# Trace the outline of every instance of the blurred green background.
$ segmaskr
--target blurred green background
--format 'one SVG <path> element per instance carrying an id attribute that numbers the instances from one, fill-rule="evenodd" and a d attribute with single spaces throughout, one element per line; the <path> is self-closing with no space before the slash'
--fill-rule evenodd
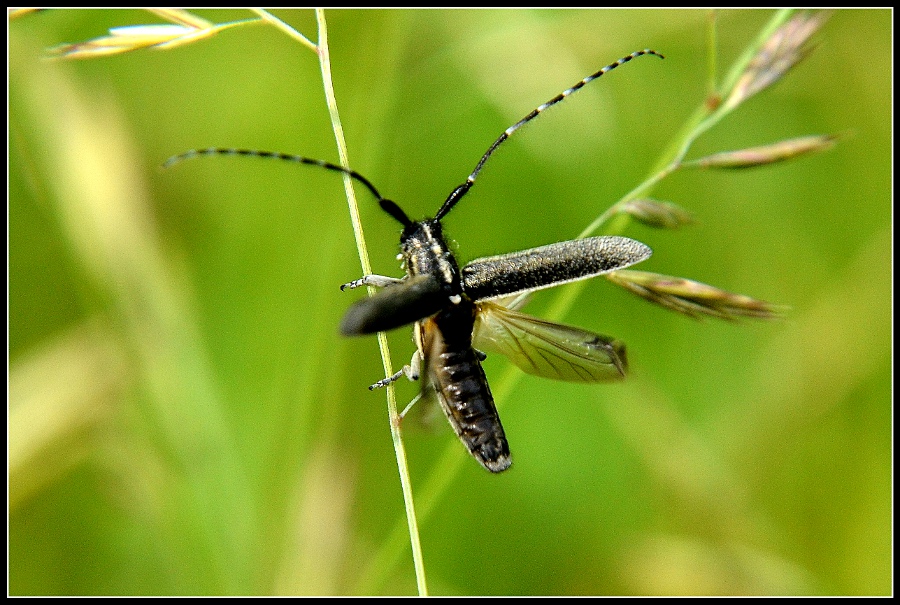
<path id="1" fill-rule="evenodd" d="M 14 594 L 415 594 L 416 589 L 384 395 L 365 389 L 383 374 L 375 338 L 343 339 L 336 331 L 342 312 L 363 293 L 341 293 L 337 286 L 360 275 L 341 179 L 331 172 L 286 163 L 230 158 L 201 159 L 161 172 L 163 159 L 192 147 L 227 146 L 276 150 L 338 161 L 315 54 L 270 26 L 241 27 L 185 47 L 71 62 L 43 60 L 44 47 L 101 36 L 111 27 L 160 21 L 141 11 L 49 11 L 10 22 L 9 157 L 9 591 Z M 431 594 L 890 594 L 892 588 L 891 265 L 891 13 L 887 10 L 835 11 L 818 36 L 819 47 L 781 82 L 749 101 L 697 142 L 691 157 L 809 134 L 850 132 L 833 150 L 771 167 L 735 172 L 683 172 L 664 181 L 652 194 L 693 211 L 698 224 L 676 232 L 631 225 L 625 233 L 649 244 L 655 253 L 640 269 L 686 277 L 792 307 L 784 322 L 698 322 L 657 308 L 599 279 L 587 286 L 564 321 L 626 341 L 632 372 L 623 384 L 584 386 L 519 375 L 502 357 L 485 362 L 514 456 L 511 471 L 494 477 L 471 460 L 443 421 L 429 428 L 410 421 L 405 436 Z M 352 165 L 414 217 L 430 216 L 502 131 L 537 105 L 618 57 L 648 46 L 666 54 L 665 62 L 646 57 L 616 71 L 530 124 L 496 154 L 465 201 L 444 221 L 461 261 L 571 238 L 642 179 L 707 92 L 707 11 L 502 11 L 327 11 L 333 75 Z M 397 276 L 397 226 L 357 187 L 374 271 Z M 718 12 L 718 69 L 726 70 L 772 15 L 763 11 Z M 395 368 L 413 352 L 409 329 L 390 334 Z M 276 11 L 289 23 L 315 40 L 312 11 Z M 560 293 L 546 290 L 527 309 L 544 314 Z M 200 16 L 219 22 L 251 16 L 239 11 L 206 11 Z M 397 396 L 408 402 L 417 387 L 403 382 Z"/>

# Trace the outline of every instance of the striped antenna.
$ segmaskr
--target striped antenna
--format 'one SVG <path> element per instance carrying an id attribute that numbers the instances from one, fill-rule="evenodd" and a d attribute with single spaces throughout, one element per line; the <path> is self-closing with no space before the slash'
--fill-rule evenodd
<path id="1" fill-rule="evenodd" d="M 232 155 L 256 157 L 281 160 L 317 166 L 346 174 L 358 181 L 368 188 L 380 203 L 388 200 L 383 197 L 369 180 L 354 170 L 322 160 L 278 152 L 229 148 L 205 148 L 192 150 L 170 157 L 162 164 L 162 168 L 166 169 L 185 161 L 203 156 L 222 155 Z"/>
<path id="2" fill-rule="evenodd" d="M 547 102 L 537 107 L 522 119 L 506 129 L 481 158 L 474 170 L 468 177 L 465 182 L 454 189 L 436 214 L 435 219 L 439 220 L 448 213 L 472 186 L 487 161 L 501 144 L 520 128 L 535 118 L 545 110 L 562 101 L 579 90 L 587 84 L 619 66 L 643 55 L 654 55 L 662 59 L 663 55 L 651 49 L 644 49 L 630 54 L 586 77 L 570 88 L 562 92 Z"/>
<path id="3" fill-rule="evenodd" d="M 322 160 L 278 152 L 230 148 L 205 148 L 190 150 L 171 157 L 162 164 L 162 168 L 169 168 L 181 162 L 203 156 L 222 155 L 235 155 L 274 159 L 317 166 L 330 170 L 346 174 L 364 185 L 377 199 L 381 208 L 403 225 L 408 227 L 412 222 L 401 208 L 393 201 L 383 197 L 369 180 L 354 170 Z M 523 118 L 505 130 L 493 143 L 479 161 L 474 170 L 467 178 L 465 182 L 455 188 L 445 201 L 435 216 L 435 221 L 443 218 L 470 189 L 489 158 L 510 136 L 545 110 L 557 104 L 579 90 L 587 84 L 619 66 L 643 55 L 654 55 L 660 58 L 664 58 L 662 54 L 650 49 L 645 49 L 633 53 L 597 71 L 533 110 Z"/>

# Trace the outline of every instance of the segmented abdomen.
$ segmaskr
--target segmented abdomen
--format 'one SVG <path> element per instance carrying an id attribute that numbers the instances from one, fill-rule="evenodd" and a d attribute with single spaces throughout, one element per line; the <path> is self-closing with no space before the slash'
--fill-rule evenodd
<path id="1" fill-rule="evenodd" d="M 474 310 L 466 299 L 459 305 L 455 305 L 427 321 L 424 330 L 429 345 L 426 349 L 428 371 L 442 408 L 454 430 L 473 456 L 488 470 L 495 473 L 505 471 L 511 464 L 508 443 L 488 385 L 486 377 L 475 351 L 471 345 L 472 323 L 474 319 Z"/>

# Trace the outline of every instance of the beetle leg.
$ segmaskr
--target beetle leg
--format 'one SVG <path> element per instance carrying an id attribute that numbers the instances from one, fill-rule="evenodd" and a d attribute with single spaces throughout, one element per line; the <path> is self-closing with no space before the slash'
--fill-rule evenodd
<path id="1" fill-rule="evenodd" d="M 384 378 L 369 386 L 369 390 L 373 390 L 377 388 L 381 388 L 386 386 L 398 380 L 404 373 L 402 369 L 391 376 Z"/>
<path id="2" fill-rule="evenodd" d="M 416 403 L 422 398 L 423 394 L 422 392 L 419 392 L 410 402 L 403 410 L 403 411 L 399 413 L 399 420 L 402 420 L 405 416 Z"/>
<path id="3" fill-rule="evenodd" d="M 341 285 L 340 288 L 343 291 L 347 289 L 352 289 L 364 286 L 385 287 L 390 285 L 394 285 L 404 280 L 401 279 L 387 276 L 375 275 L 367 275 L 363 277 Z"/>
<path id="4" fill-rule="evenodd" d="M 384 378 L 369 386 L 369 390 L 373 390 L 377 388 L 381 388 L 399 380 L 403 375 L 410 381 L 416 381 L 420 378 L 421 360 L 421 356 L 418 349 L 413 355 L 409 364 L 406 365 L 400 370 L 391 376 Z"/>

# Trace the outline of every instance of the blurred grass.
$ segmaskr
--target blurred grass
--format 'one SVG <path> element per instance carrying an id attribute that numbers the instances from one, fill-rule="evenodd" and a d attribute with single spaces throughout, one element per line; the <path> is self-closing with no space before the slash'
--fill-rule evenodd
<path id="1" fill-rule="evenodd" d="M 49 11 L 10 23 L 9 355 L 10 593 L 23 594 L 413 594 L 415 584 L 408 555 L 395 566 L 383 553 L 403 512 L 383 400 L 364 389 L 382 373 L 374 339 L 341 340 L 335 327 L 352 296 L 336 288 L 359 274 L 339 177 L 288 164 L 231 159 L 199 160 L 162 173 L 156 167 L 168 156 L 193 147 L 238 145 L 336 159 L 316 61 L 306 50 L 269 27 L 232 30 L 191 46 L 77 62 L 44 62 L 42 48 L 102 35 L 108 27 L 154 21 L 139 11 Z M 491 357 L 486 365 L 513 450 L 514 467 L 502 477 L 490 476 L 469 460 L 447 427 L 405 431 L 414 488 L 449 471 L 442 457 L 451 443 L 462 466 L 420 529 L 433 594 L 891 594 L 891 16 L 888 10 L 836 11 L 820 35 L 821 45 L 782 82 L 752 100 L 698 142 L 695 156 L 808 134 L 853 131 L 829 153 L 744 173 L 678 173 L 653 192 L 694 212 L 699 224 L 673 233 L 633 226 L 627 233 L 655 248 L 646 270 L 688 277 L 793 307 L 786 321 L 774 324 L 697 322 L 667 313 L 605 284 L 590 285 L 565 320 L 628 342 L 633 375 L 624 384 L 587 387 L 521 377 L 510 389 L 508 362 Z M 705 11 L 329 11 L 328 18 L 335 86 L 353 165 L 413 216 L 431 215 L 501 131 L 539 103 L 615 58 L 648 45 L 668 55 L 665 63 L 635 61 L 540 118 L 503 148 L 445 224 L 464 260 L 570 238 L 640 180 L 706 91 Z M 718 65 L 728 66 L 768 18 L 766 11 L 720 11 Z M 362 197 L 363 217 L 375 271 L 396 275 L 396 224 Z M 312 36 L 314 14 L 280 10 L 278 15 Z M 406 330 L 390 335 L 399 366 L 413 350 Z M 239 11 L 204 11 L 215 22 L 244 17 Z M 538 315 L 554 298 L 547 293 L 528 309 Z"/>

